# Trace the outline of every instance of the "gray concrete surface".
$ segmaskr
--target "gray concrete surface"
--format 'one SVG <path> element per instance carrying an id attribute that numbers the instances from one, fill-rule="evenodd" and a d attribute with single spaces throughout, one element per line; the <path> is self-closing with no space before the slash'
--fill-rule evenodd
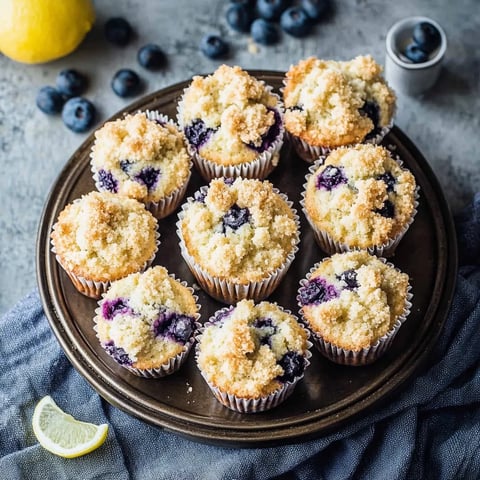
<path id="1" fill-rule="evenodd" d="M 438 21 L 446 30 L 449 46 L 442 74 L 434 89 L 418 99 L 399 95 L 396 123 L 414 142 L 427 159 L 436 173 L 453 211 L 460 209 L 480 187 L 480 171 L 478 167 L 480 116 L 480 51 L 478 47 L 478 33 L 480 29 L 480 5 L 478 0 L 462 0 L 454 2 L 443 0 L 332 0 L 335 9 L 329 19 L 317 26 L 311 36 L 301 40 L 283 35 L 281 43 L 271 47 L 259 47 L 256 53 L 250 52 L 248 35 L 232 32 L 224 19 L 228 0 L 177 0 L 173 2 L 153 0 L 99 0 L 95 2 L 97 14 L 96 24 L 79 49 L 66 58 L 45 65 L 26 65 L 14 62 L 0 55 L 0 187 L 0 315 L 36 286 L 35 267 L 35 242 L 39 218 L 48 193 L 58 174 L 71 155 L 88 134 L 74 134 L 63 126 L 60 117 L 47 117 L 35 107 L 35 94 L 41 86 L 54 83 L 57 72 L 66 67 L 76 68 L 88 75 L 91 84 L 85 96 L 94 102 L 99 112 L 99 123 L 131 102 L 116 97 L 110 87 L 110 80 L 116 70 L 123 67 L 134 68 L 145 81 L 144 93 L 149 93 L 199 73 L 211 72 L 221 63 L 204 57 L 197 48 L 203 34 L 213 32 L 222 34 L 231 44 L 231 53 L 226 63 L 254 69 L 287 70 L 289 65 L 309 55 L 345 60 L 360 54 L 371 53 L 378 62 L 384 64 L 386 34 L 389 26 L 402 17 L 414 15 L 426 15 Z M 112 16 L 125 16 L 136 30 L 136 39 L 127 48 L 116 48 L 108 44 L 103 38 L 103 23 Z M 158 73 L 145 72 L 136 62 L 136 50 L 146 42 L 155 42 L 162 46 L 168 55 L 169 63 L 167 68 Z"/>

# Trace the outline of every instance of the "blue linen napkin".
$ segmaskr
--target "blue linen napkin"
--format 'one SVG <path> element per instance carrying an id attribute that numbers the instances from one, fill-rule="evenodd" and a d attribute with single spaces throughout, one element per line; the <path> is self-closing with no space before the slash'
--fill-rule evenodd
<path id="1" fill-rule="evenodd" d="M 476 194 L 472 204 L 456 218 L 461 263 L 454 300 L 442 334 L 432 353 L 426 369 L 412 378 L 395 397 L 368 415 L 329 435 L 313 440 L 275 448 L 237 449 L 200 444 L 146 424 L 113 407 L 101 398 L 73 368 L 65 356 L 50 329 L 37 292 L 31 293 L 0 320 L 0 351 L 2 366 L 0 373 L 0 477 L 6 479 L 229 479 L 361 479 L 480 479 L 480 194 Z M 49 393 L 60 406 L 80 420 L 109 424 L 109 434 L 106 443 L 94 452 L 76 459 L 64 459 L 51 454 L 38 444 L 31 428 L 31 418 L 35 404 Z"/>

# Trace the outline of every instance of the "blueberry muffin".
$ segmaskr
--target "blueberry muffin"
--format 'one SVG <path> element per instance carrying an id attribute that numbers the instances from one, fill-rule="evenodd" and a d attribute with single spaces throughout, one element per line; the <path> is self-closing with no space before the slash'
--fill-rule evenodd
<path id="1" fill-rule="evenodd" d="M 112 283 L 100 301 L 94 320 L 97 336 L 103 348 L 118 364 L 139 376 L 155 378 L 168 375 L 179 369 L 186 359 L 194 341 L 194 332 L 198 326 L 199 310 L 193 290 L 170 275 L 164 267 L 156 266 L 141 273 L 135 273 Z"/>
<path id="2" fill-rule="evenodd" d="M 332 253 L 355 249 L 367 249 L 382 256 L 391 256 L 398 244 L 412 222 L 416 212 L 417 198 L 416 183 L 413 174 L 400 165 L 386 148 L 370 144 L 360 144 L 353 147 L 341 147 L 330 152 L 326 157 L 323 164 L 321 159 L 311 167 L 305 187 L 303 203 L 305 214 L 314 231 L 317 242 L 325 252 Z"/>
<path id="3" fill-rule="evenodd" d="M 290 67 L 286 75 L 283 97 L 285 108 L 285 128 L 300 157 L 307 161 L 311 162 L 332 148 L 359 143 L 368 140 L 378 144 L 391 127 L 395 111 L 396 97 L 394 93 L 388 86 L 382 76 L 382 69 L 371 56 L 359 56 L 349 61 L 322 60 L 312 56 Z"/>
<path id="4" fill-rule="evenodd" d="M 91 166 L 96 187 L 100 191 L 107 191 L 134 198 L 146 204 L 147 208 L 159 219 L 168 215 L 176 209 L 183 198 L 190 178 L 192 162 L 187 150 L 184 135 L 168 118 L 156 112 L 140 112 L 114 121 L 108 122 L 95 132 L 95 140 L 91 153 Z"/>
<path id="5" fill-rule="evenodd" d="M 298 217 L 287 198 L 276 190 L 270 182 L 254 179 L 229 178 L 225 179 L 213 179 L 208 186 L 203 187 L 182 206 L 177 227 L 182 255 L 202 288 L 213 297 L 226 303 L 234 303 L 244 298 L 259 300 L 265 298 L 273 292 L 287 271 L 298 249 L 299 235 L 299 224 Z"/>
<path id="6" fill-rule="evenodd" d="M 178 107 L 178 122 L 185 132 L 194 161 L 200 172 L 207 181 L 215 177 L 242 177 L 264 179 L 278 164 L 280 149 L 283 143 L 283 108 L 279 98 L 268 86 L 237 66 L 222 65 L 212 74 L 204 77 L 195 76 L 183 95 Z"/>
<path id="7" fill-rule="evenodd" d="M 107 192 L 98 192 L 94 191 L 83 196 L 65 207 L 60 213 L 51 233 L 52 248 L 58 261 L 79 291 L 92 298 L 99 298 L 111 282 L 136 272 L 141 271 L 148 267 L 154 259 L 158 246 L 157 219 L 137 200 Z"/>
<path id="8" fill-rule="evenodd" d="M 275 407 L 289 396 L 298 382 L 303 376 L 310 358 L 308 332 L 298 323 L 297 318 L 274 303 L 262 302 L 256 305 L 252 300 L 242 300 L 235 306 L 228 307 L 217 312 L 207 323 L 198 339 L 196 358 L 199 369 L 217 399 L 228 408 L 244 413 L 250 413 L 262 411 Z"/>
<path id="9" fill-rule="evenodd" d="M 336 363 L 351 365 L 364 365 L 373 362 L 387 351 L 400 327 L 408 315 L 411 307 L 409 289 L 409 277 L 381 259 L 364 251 L 353 251 L 333 255 L 316 264 L 301 283 L 297 298 L 303 320 L 314 335 L 313 341 L 322 354 Z"/>

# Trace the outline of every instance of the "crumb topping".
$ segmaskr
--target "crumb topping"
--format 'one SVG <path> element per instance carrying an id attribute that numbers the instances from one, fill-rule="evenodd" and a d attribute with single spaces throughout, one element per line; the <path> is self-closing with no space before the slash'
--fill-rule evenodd
<path id="1" fill-rule="evenodd" d="M 335 254 L 321 262 L 310 278 L 324 278 L 329 285 L 334 286 L 341 294 L 322 303 L 302 306 L 302 313 L 311 328 L 327 341 L 341 348 L 357 351 L 372 345 L 392 328 L 398 317 L 404 313 L 409 279 L 408 275 L 384 263 L 376 257 L 365 251 L 355 251 L 339 254 Z M 356 273 L 356 288 L 348 288 L 341 274 L 351 270 Z"/>
<path id="2" fill-rule="evenodd" d="M 378 127 L 387 126 L 393 118 L 396 101 L 396 96 L 383 79 L 381 66 L 377 64 L 370 55 L 357 57 L 349 61 L 322 60 L 311 56 L 290 67 L 286 75 L 286 83 L 283 94 L 285 106 L 285 128 L 291 133 L 303 139 L 309 144 L 329 147 L 333 147 L 362 142 L 369 133 L 374 130 L 375 126 L 371 119 L 360 111 L 364 104 L 373 101 L 378 107 L 379 112 Z"/>
<path id="3" fill-rule="evenodd" d="M 211 180 L 204 202 L 195 201 L 187 204 L 181 224 L 181 230 L 187 251 L 203 269 L 212 275 L 240 283 L 246 283 L 263 279 L 273 272 L 284 263 L 298 241 L 299 235 L 294 213 L 285 200 L 273 190 L 273 185 L 267 181 L 237 178 L 230 186 L 221 179 Z M 248 209 L 248 221 L 237 228 L 224 227 L 224 217 L 235 204 L 241 209 Z"/>
<path id="4" fill-rule="evenodd" d="M 307 333 L 300 325 L 294 316 L 286 312 L 275 304 L 268 302 L 262 302 L 256 305 L 252 300 L 241 300 L 222 323 L 211 324 L 207 326 L 200 340 L 197 359 L 199 367 L 209 382 L 226 392 L 245 398 L 256 398 L 267 395 L 280 388 L 282 384 L 278 379 L 285 371 L 278 362 L 288 352 L 296 352 L 304 357 L 307 349 Z M 262 343 L 265 331 L 255 326 L 255 322 L 262 318 L 271 320 L 268 326 L 270 335 L 268 343 Z"/>
<path id="5" fill-rule="evenodd" d="M 64 267 L 77 275 L 96 281 L 116 280 L 141 269 L 157 250 L 156 234 L 157 222 L 153 215 L 145 209 L 144 205 L 136 200 L 106 192 L 90 192 L 67 206 L 60 213 L 51 233 L 52 243 Z"/>
<path id="6" fill-rule="evenodd" d="M 308 179 L 305 197 L 305 209 L 309 217 L 319 229 L 325 231 L 335 240 L 356 248 L 366 248 L 385 244 L 391 239 L 396 237 L 405 227 L 412 216 L 415 206 L 415 193 L 416 185 L 414 177 L 407 169 L 401 167 L 391 156 L 390 152 L 385 147 L 366 144 L 353 147 L 340 147 L 330 153 L 323 164 Z M 317 187 L 319 177 L 329 166 L 341 167 L 346 181 L 329 190 Z M 387 202 L 391 202 L 393 217 L 388 217 L 383 211 Z M 391 176 L 391 180 L 385 182 L 386 174 Z"/>

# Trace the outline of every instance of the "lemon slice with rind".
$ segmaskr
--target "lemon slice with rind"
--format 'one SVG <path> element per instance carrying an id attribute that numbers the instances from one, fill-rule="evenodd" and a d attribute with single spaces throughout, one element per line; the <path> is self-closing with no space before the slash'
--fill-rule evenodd
<path id="1" fill-rule="evenodd" d="M 32 424 L 34 432 L 40 444 L 47 450 L 57 455 L 67 458 L 75 458 L 86 454 L 100 447 L 104 442 L 108 433 L 108 424 L 97 425 L 90 423 L 79 421 L 59 408 L 50 396 L 46 396 L 36 405 L 32 420 Z"/>

